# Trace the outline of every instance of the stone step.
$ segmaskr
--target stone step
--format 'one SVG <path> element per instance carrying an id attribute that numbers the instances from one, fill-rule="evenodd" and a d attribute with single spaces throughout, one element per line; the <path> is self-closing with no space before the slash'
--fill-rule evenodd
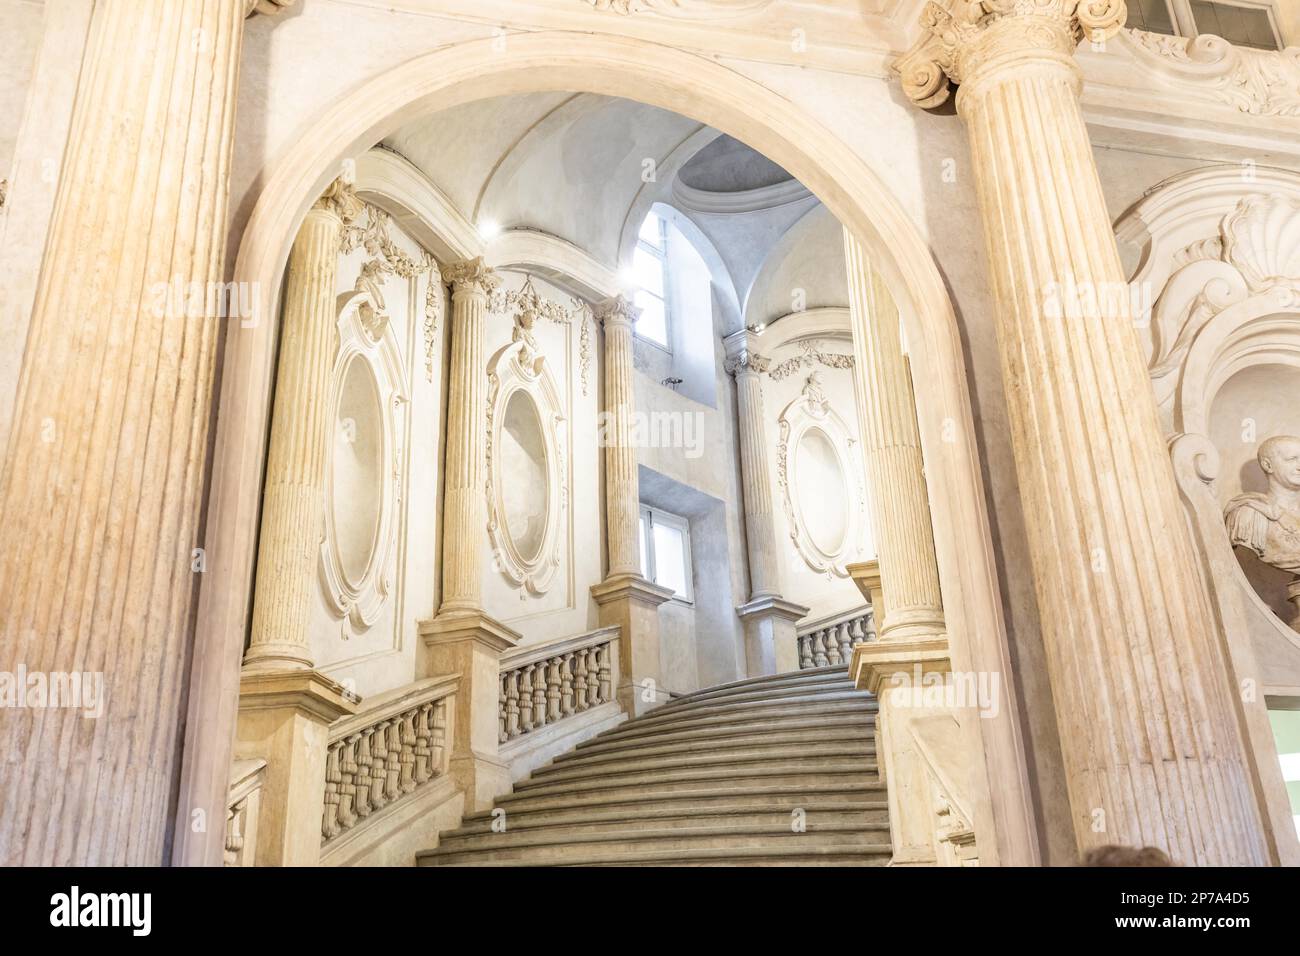
<path id="1" fill-rule="evenodd" d="M 723 711 L 754 704 L 772 705 L 831 700 L 856 700 L 870 708 L 876 708 L 876 698 L 867 692 L 856 690 L 850 685 L 821 688 L 795 685 L 769 691 L 759 690 L 748 690 L 717 698 L 706 697 L 699 699 L 692 697 L 682 698 L 663 705 L 637 719 L 649 723 L 665 717 L 673 717 L 702 710 Z"/>
<path id="2" fill-rule="evenodd" d="M 692 749 L 707 747 L 721 748 L 739 745 L 752 740 L 789 742 L 802 741 L 858 740 L 864 737 L 862 718 L 854 716 L 846 718 L 823 717 L 758 721 L 737 726 L 727 723 L 700 726 L 692 729 L 610 738 L 599 737 L 588 740 L 569 752 L 555 757 L 554 765 L 583 760 L 592 755 L 667 752 L 677 747 Z M 868 725 L 865 736 L 874 739 L 872 728 Z"/>
<path id="3" fill-rule="evenodd" d="M 633 853 L 626 850 L 570 858 L 560 865 L 571 866 L 782 866 L 887 866 L 892 856 L 889 844 L 864 846 L 845 845 L 815 847 L 791 846 L 767 846 L 755 848 L 695 849 L 690 851 L 674 850 L 649 850 Z M 453 865 L 481 867 L 506 867 L 535 865 L 527 861 L 497 860 L 495 853 L 468 854 L 466 859 Z M 452 865 L 436 859 L 436 851 L 427 851 L 417 856 L 417 864 L 425 866 Z"/>
<path id="4" fill-rule="evenodd" d="M 823 760 L 816 769 L 792 769 L 779 763 L 735 768 L 711 767 L 705 769 L 689 768 L 641 773 L 626 773 L 615 776 L 598 774 L 585 778 L 542 783 L 526 780 L 516 785 L 515 796 L 582 792 L 592 794 L 610 791 L 621 792 L 628 788 L 655 787 L 665 790 L 687 790 L 704 783 L 726 786 L 742 786 L 756 783 L 777 786 L 820 786 L 852 781 L 864 783 L 875 782 L 878 778 L 873 764 L 862 761 L 835 761 Z"/>
<path id="5" fill-rule="evenodd" d="M 773 784 L 762 781 L 746 782 L 741 786 L 710 785 L 678 786 L 668 789 L 652 786 L 623 787 L 595 793 L 563 792 L 556 794 L 507 794 L 497 799 L 497 805 L 513 814 L 559 810 L 584 812 L 597 811 L 619 812 L 644 807 L 651 809 L 687 806 L 739 805 L 764 808 L 788 810 L 814 802 L 820 805 L 849 804 L 865 801 L 879 802 L 884 800 L 885 786 L 877 780 L 861 779 L 845 776 L 827 785 Z M 492 818 L 490 809 L 466 816 L 466 821 L 475 823 Z"/>
<path id="6" fill-rule="evenodd" d="M 722 724 L 739 726 L 748 721 L 797 719 L 815 716 L 847 715 L 862 719 L 868 728 L 874 726 L 876 709 L 857 697 L 846 696 L 770 703 L 748 702 L 742 705 L 724 706 L 681 713 L 664 713 L 653 711 L 646 715 L 626 722 L 597 736 L 594 740 L 600 741 L 629 736 L 638 736 L 668 730 L 677 730 L 712 724 Z"/>
<path id="7" fill-rule="evenodd" d="M 805 831 L 796 831 L 787 823 L 774 825 L 704 826 L 687 830 L 675 827 L 652 828 L 614 832 L 584 831 L 577 828 L 482 834 L 454 838 L 445 845 L 420 856 L 431 856 L 443 864 L 456 865 L 487 851 L 499 862 L 517 861 L 540 865 L 557 864 L 594 854 L 636 853 L 642 850 L 661 852 L 736 849 L 753 849 L 789 846 L 804 850 L 830 846 L 867 848 L 888 843 L 888 827 L 809 825 Z"/>
<path id="8" fill-rule="evenodd" d="M 767 806 L 737 802 L 710 803 L 703 800 L 649 801 L 622 804 L 545 810 L 509 810 L 504 818 L 508 833 L 540 829 L 573 828 L 603 832 L 658 828 L 668 826 L 689 829 L 702 826 L 790 825 L 798 809 L 809 824 L 855 825 L 888 827 L 887 803 L 883 801 L 826 802 L 787 798 L 779 803 Z M 493 833 L 492 826 L 499 821 L 488 812 L 465 819 L 460 828 L 445 835 L 440 848 L 469 835 Z"/>
<path id="9" fill-rule="evenodd" d="M 874 747 L 860 737 L 855 740 L 833 740 L 822 742 L 751 742 L 733 747 L 684 748 L 679 745 L 660 753 L 607 754 L 549 765 L 534 771 L 530 779 L 541 784 L 568 779 L 584 779 L 597 775 L 608 777 L 620 774 L 686 768 L 736 767 L 777 762 L 790 769 L 816 769 L 821 758 L 859 759 L 874 767 Z"/>
<path id="10" fill-rule="evenodd" d="M 686 702 L 716 699 L 753 692 L 759 690 L 766 692 L 795 687 L 851 690 L 856 689 L 845 668 L 822 668 L 790 673 L 773 677 L 755 678 L 711 687 L 675 698 L 662 706 L 673 707 Z"/>

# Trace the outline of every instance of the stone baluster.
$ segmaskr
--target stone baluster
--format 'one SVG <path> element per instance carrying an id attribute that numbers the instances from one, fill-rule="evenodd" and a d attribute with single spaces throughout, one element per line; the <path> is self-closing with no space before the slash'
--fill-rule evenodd
<path id="1" fill-rule="evenodd" d="M 508 741 L 510 736 L 507 729 L 507 708 L 509 673 L 502 673 L 499 678 L 498 699 L 498 740 L 500 744 Z"/>
<path id="2" fill-rule="evenodd" d="M 562 714 L 561 705 L 561 695 L 559 671 L 561 664 L 561 659 L 555 658 L 547 662 L 547 722 L 549 723 L 559 720 Z"/>
<path id="3" fill-rule="evenodd" d="M 507 736 L 512 739 L 521 733 L 519 689 L 519 675 L 517 671 L 510 671 L 506 679 L 506 726 Z"/>
<path id="4" fill-rule="evenodd" d="M 414 731 L 415 737 L 414 753 L 415 757 L 414 778 L 417 786 L 426 782 L 432 777 L 434 771 L 432 767 L 430 742 L 431 736 L 429 721 L 432 706 L 427 704 L 420 707 L 417 714 Z"/>
<path id="5" fill-rule="evenodd" d="M 812 651 L 812 642 L 811 635 L 806 634 L 798 636 L 800 660 L 799 663 L 800 669 L 806 669 L 815 666 Z"/>
<path id="6" fill-rule="evenodd" d="M 339 746 L 329 748 L 326 767 L 324 810 L 322 832 L 323 839 L 328 840 L 339 832 L 339 809 L 340 797 L 339 788 L 342 781 Z"/>
<path id="7" fill-rule="evenodd" d="M 588 683 L 587 660 L 585 651 L 580 651 L 575 654 L 576 664 L 576 669 L 574 685 L 575 691 L 575 711 L 580 712 L 587 710 L 587 695 Z"/>
<path id="8" fill-rule="evenodd" d="M 520 675 L 520 698 L 519 702 L 520 708 L 520 724 L 522 734 L 533 729 L 532 674 L 532 666 L 522 668 Z"/>
<path id="9" fill-rule="evenodd" d="M 1081 849 L 1106 844 L 1159 846 L 1183 865 L 1259 865 L 1277 860 L 1229 681 L 1221 634 L 1201 577 L 1161 430 L 1118 251 L 1079 100 L 1081 73 L 1073 55 L 1081 36 L 1100 41 L 1120 29 L 1126 12 L 1122 0 L 1054 0 L 1029 4 L 987 0 L 982 5 L 926 6 L 921 39 L 897 64 L 908 96 L 927 108 L 947 98 L 950 80 L 960 84 L 956 108 L 968 126 L 976 191 L 983 214 L 1013 443 L 1076 838 Z"/>
<path id="10" fill-rule="evenodd" d="M 371 737 L 373 732 L 372 728 L 367 728 L 358 735 L 355 781 L 356 786 L 355 799 L 355 813 L 361 819 L 368 817 L 371 811 L 372 775 Z"/>
<path id="11" fill-rule="evenodd" d="M 348 737 L 341 749 L 340 758 L 340 799 L 338 819 L 341 827 L 345 829 L 354 825 L 358 818 L 357 809 L 357 776 L 359 769 L 356 757 L 360 736 L 355 734 Z"/>
<path id="12" fill-rule="evenodd" d="M 567 653 L 563 658 L 561 665 L 561 707 L 562 715 L 566 717 L 574 714 L 574 700 L 573 653 Z"/>

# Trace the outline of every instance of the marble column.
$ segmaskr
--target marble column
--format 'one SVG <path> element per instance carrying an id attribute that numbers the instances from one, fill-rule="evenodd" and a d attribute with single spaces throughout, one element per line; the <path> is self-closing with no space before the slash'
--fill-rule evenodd
<path id="1" fill-rule="evenodd" d="M 454 703 L 453 744 L 449 770 L 466 794 L 467 808 L 484 809 L 510 788 L 509 769 L 498 757 L 498 704 L 500 655 L 518 644 L 520 635 L 486 614 L 482 607 L 482 556 L 487 534 L 485 491 L 487 372 L 482 334 L 491 294 L 500 285 L 498 275 L 479 258 L 443 266 L 441 275 L 452 287 L 448 415 L 444 486 L 441 603 L 436 617 L 420 625 L 426 648 L 426 670 L 429 675 L 458 674 L 461 679 Z"/>
<path id="2" fill-rule="evenodd" d="M 337 268 L 345 224 L 353 220 L 363 207 L 350 184 L 337 179 L 309 210 L 292 247 L 287 268 L 271 431 L 264 487 L 251 635 L 244 661 L 245 670 L 274 670 L 313 667 L 308 630 L 312 597 L 319 588 L 317 571 L 325 517 L 325 471 L 334 426 L 329 384 L 338 348 L 336 293 Z"/>
<path id="3" fill-rule="evenodd" d="M 740 465 L 751 598 L 736 610 L 744 626 L 748 675 L 755 676 L 799 670 L 796 622 L 808 614 L 809 608 L 785 600 L 781 595 L 780 560 L 775 528 L 762 381 L 771 361 L 757 351 L 758 335 L 742 329 L 723 340 L 727 355 L 725 369 L 736 379 Z"/>
<path id="4" fill-rule="evenodd" d="M 286 272 L 274 402 L 265 481 L 250 640 L 244 657 L 234 752 L 236 759 L 266 760 L 266 780 L 260 810 L 256 865 L 315 865 L 319 856 L 319 821 L 323 806 L 323 777 L 331 722 L 356 710 L 356 701 L 337 682 L 315 671 L 310 642 L 312 599 L 320 587 L 318 569 L 326 506 L 326 467 L 334 426 L 330 381 L 338 349 L 336 283 L 344 227 L 364 209 L 350 183 L 335 180 L 307 213 L 291 250 Z"/>
<path id="5" fill-rule="evenodd" d="M 972 175 L 982 209 L 1014 450 L 1076 836 L 1080 849 L 1106 844 L 1161 846 L 1180 864 L 1258 865 L 1276 860 L 1276 850 L 1266 832 L 1218 627 L 1201 579 L 1137 337 L 1125 279 L 1079 102 L 1081 75 L 1073 54 L 1081 38 L 1100 42 L 1120 29 L 1126 10 L 1121 0 L 1050 0 L 1031 5 L 1004 0 L 961 1 L 949 12 L 932 2 L 926 9 L 919 43 L 896 63 L 907 95 L 926 108 L 944 102 L 951 82 L 960 84 L 956 107 L 969 128 Z"/>
<path id="6" fill-rule="evenodd" d="M 609 569 L 605 579 L 590 590 L 598 605 L 600 626 L 620 626 L 620 671 L 617 696 L 627 713 L 637 715 L 668 699 L 661 685 L 658 608 L 672 597 L 671 590 L 652 583 L 642 576 L 639 551 L 639 518 L 640 506 L 637 451 L 635 440 L 635 384 L 633 324 L 639 312 L 622 294 L 600 304 L 594 313 L 604 329 L 604 403 L 601 438 L 604 444 L 607 548 Z"/>
<path id="7" fill-rule="evenodd" d="M 864 455 L 871 492 L 872 513 L 886 617 L 875 621 L 879 640 L 920 640 L 944 635 L 943 609 L 913 389 L 901 338 L 897 304 L 877 273 L 872 269 L 859 242 L 846 229 L 844 237 Z"/>
<path id="8" fill-rule="evenodd" d="M 221 328 L 214 292 L 222 278 L 238 64 L 247 0 L 103 0 L 95 5 L 19 377 L 17 401 L 0 482 L 0 576 L 0 671 L 87 673 L 98 700 L 93 718 L 76 708 L 6 709 L 1 716 L 0 863 L 158 866 L 162 862 L 176 785 L 194 590 L 205 561 L 198 539 L 215 351 Z"/>

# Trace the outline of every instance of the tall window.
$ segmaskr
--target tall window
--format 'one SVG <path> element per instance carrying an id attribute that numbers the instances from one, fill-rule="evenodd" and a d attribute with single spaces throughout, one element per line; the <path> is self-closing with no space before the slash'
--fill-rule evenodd
<path id="1" fill-rule="evenodd" d="M 669 316 L 667 249 L 667 225 L 663 219 L 651 212 L 643 222 L 638 235 L 637 245 L 633 255 L 632 270 L 636 290 L 634 301 L 641 314 L 635 325 L 635 334 L 664 348 L 669 348 Z"/>
<path id="2" fill-rule="evenodd" d="M 690 554 L 689 524 L 686 519 L 643 505 L 640 514 L 640 552 L 643 575 L 654 583 L 673 590 L 675 598 L 689 603 L 693 601 L 692 574 Z"/>
<path id="3" fill-rule="evenodd" d="M 1282 46 L 1271 0 L 1128 0 L 1128 26 L 1156 33 L 1193 37 L 1202 34 L 1213 34 L 1222 37 L 1235 45 L 1278 51 Z"/>

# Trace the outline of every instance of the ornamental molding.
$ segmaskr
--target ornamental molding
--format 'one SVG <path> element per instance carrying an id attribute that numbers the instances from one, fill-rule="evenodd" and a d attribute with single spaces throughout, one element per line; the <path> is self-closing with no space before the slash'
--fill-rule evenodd
<path id="1" fill-rule="evenodd" d="M 702 20 L 731 18 L 742 16 L 760 11 L 771 4 L 773 0 L 581 0 L 596 11 L 603 11 L 625 16 L 641 13 L 649 13 L 665 17 Z"/>
<path id="2" fill-rule="evenodd" d="M 427 380 L 432 383 L 437 328 L 442 316 L 444 278 L 433 255 L 423 249 L 420 257 L 412 257 L 394 241 L 391 234 L 392 221 L 389 214 L 375 205 L 358 200 L 364 212 L 364 218 L 359 213 L 346 220 L 341 240 L 341 252 L 346 255 L 360 248 L 364 250 L 368 258 L 363 261 L 354 291 L 367 293 L 366 320 L 372 324 L 383 324 L 388 321 L 382 293 L 382 281 L 391 274 L 409 280 L 428 274 L 423 313 L 424 353 Z"/>
<path id="3" fill-rule="evenodd" d="M 1159 80 L 1185 94 L 1189 93 L 1227 105 L 1240 112 L 1260 116 L 1300 117 L 1300 49 L 1292 47 L 1282 51 L 1265 51 L 1236 46 L 1217 36 L 1206 33 L 1194 38 L 1168 36 L 1127 28 L 1121 35 L 1121 44 L 1133 51 L 1138 60 L 1155 72 Z"/>
<path id="4" fill-rule="evenodd" d="M 825 351 L 821 339 L 807 339 L 796 342 L 800 353 L 771 367 L 767 374 L 774 380 L 779 381 L 802 370 L 819 365 L 829 368 L 843 370 L 852 370 L 856 361 L 852 354 Z"/>
<path id="5" fill-rule="evenodd" d="M 920 18 L 922 34 L 913 47 L 894 61 L 893 67 L 908 98 L 926 110 L 942 105 L 950 97 L 953 85 L 971 81 L 991 65 L 1012 68 L 1019 66 L 1017 54 L 1033 52 L 1053 54 L 1064 59 L 1071 58 L 1080 41 L 1086 37 L 1097 42 L 1113 37 L 1121 28 L 1127 13 L 1124 0 L 946 0 L 946 4 L 930 0 L 923 9 Z"/>
<path id="6" fill-rule="evenodd" d="M 842 578 L 848 577 L 847 565 L 860 556 L 862 531 L 866 526 L 866 493 L 860 470 L 851 466 L 856 457 L 852 454 L 853 433 L 833 406 L 822 385 L 819 371 L 814 370 L 808 376 L 799 398 L 787 405 L 778 418 L 777 479 L 790 537 L 797 553 L 814 572 Z M 832 552 L 824 549 L 809 530 L 797 491 L 799 480 L 798 448 L 805 435 L 812 430 L 821 431 L 834 449 L 845 489 L 852 498 L 844 501 L 844 529 L 839 548 Z"/>
<path id="7" fill-rule="evenodd" d="M 515 313 L 515 327 L 511 343 L 496 352 L 488 363 L 489 389 L 486 404 L 486 486 L 489 537 L 494 556 L 494 567 L 529 594 L 539 596 L 548 591 L 560 566 L 568 496 L 566 438 L 567 421 L 560 392 L 531 330 L 539 312 L 522 310 Z M 517 392 L 524 392 L 531 401 L 541 427 L 547 477 L 545 526 L 535 556 L 523 555 L 509 531 L 504 498 L 505 485 L 515 477 L 502 472 L 500 452 L 506 409 Z"/>
<path id="8" fill-rule="evenodd" d="M 334 441 L 329 442 L 326 465 L 325 528 L 318 555 L 319 578 L 328 607 L 341 621 L 343 640 L 370 627 L 377 619 L 393 587 L 393 571 L 403 498 L 402 437 L 405 432 L 401 418 L 410 403 L 400 349 L 390 324 L 375 326 L 376 304 L 365 291 L 339 295 L 337 325 L 339 348 L 330 377 L 329 393 L 330 423 L 336 423 L 343 390 L 352 361 L 366 363 L 378 392 L 382 473 L 381 487 L 373 490 L 380 498 L 374 541 L 366 569 L 355 579 L 345 571 L 335 521 L 333 474 Z"/>
<path id="9" fill-rule="evenodd" d="M 577 326 L 579 333 L 579 365 L 581 388 L 584 397 L 589 396 L 590 370 L 593 353 L 591 341 L 590 324 L 594 319 L 592 307 L 579 297 L 571 297 L 568 307 L 539 294 L 533 284 L 531 273 L 524 273 L 524 282 L 518 290 L 493 290 L 488 296 L 488 309 L 495 313 L 512 313 L 515 322 L 514 341 L 520 341 L 520 336 L 526 334 L 529 348 L 536 352 L 536 346 L 532 338 L 532 331 L 538 318 L 568 327 Z"/>
<path id="10" fill-rule="evenodd" d="M 770 358 L 750 349 L 746 348 L 734 355 L 725 359 L 724 366 L 726 373 L 734 376 L 741 373 L 761 374 L 768 371 L 771 365 Z"/>

